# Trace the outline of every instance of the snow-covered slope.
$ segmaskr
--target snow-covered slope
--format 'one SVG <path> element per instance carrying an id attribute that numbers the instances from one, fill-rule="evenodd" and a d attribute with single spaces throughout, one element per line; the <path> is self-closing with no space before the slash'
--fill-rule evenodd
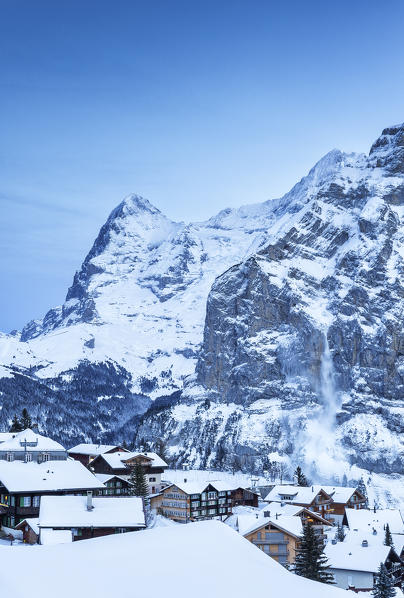
<path id="1" fill-rule="evenodd" d="M 17 598 L 25 598 L 27 593 L 26 582 L 30 583 L 30 597 L 35 598 L 46 598 L 96 595 L 101 598 L 106 598 L 115 595 L 118 583 L 120 587 L 119 594 L 125 598 L 140 596 L 147 598 L 155 598 L 157 581 L 161 580 L 164 586 L 164 595 L 168 598 L 173 598 L 188 592 L 195 598 L 232 596 L 236 598 L 261 594 L 263 587 L 268 598 L 277 598 L 280 594 L 292 598 L 349 598 L 352 594 L 337 588 L 294 575 L 222 522 L 206 521 L 110 536 L 55 546 L 21 547 L 0 547 L 2 563 L 2 589 L 5 595 Z"/>

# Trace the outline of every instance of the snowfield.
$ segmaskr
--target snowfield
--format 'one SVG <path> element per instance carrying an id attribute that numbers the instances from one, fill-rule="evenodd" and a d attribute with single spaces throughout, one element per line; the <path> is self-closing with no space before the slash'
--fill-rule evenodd
<path id="1" fill-rule="evenodd" d="M 68 545 L 40 546 L 33 550 L 17 550 L 5 547 L 1 549 L 1 589 L 3 595 L 15 598 L 26 598 L 28 579 L 30 598 L 68 598 L 94 595 L 100 598 L 109 598 L 117 593 L 124 598 L 155 598 L 156 594 L 163 592 L 166 598 L 176 598 L 185 593 L 195 598 L 225 598 L 229 597 L 240 598 L 265 595 L 269 598 L 349 598 L 346 591 L 298 577 L 288 571 L 223 523 L 211 521 L 180 526 L 166 527 L 76 542 Z"/>

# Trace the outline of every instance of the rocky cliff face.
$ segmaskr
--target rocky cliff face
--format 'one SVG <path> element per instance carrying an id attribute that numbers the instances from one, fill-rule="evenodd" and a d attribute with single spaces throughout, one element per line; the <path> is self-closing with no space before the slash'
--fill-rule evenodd
<path id="1" fill-rule="evenodd" d="M 63 415 L 69 402 L 91 412 L 87 425 L 83 417 L 69 427 L 68 437 L 120 440 L 135 433 L 137 441 L 162 437 L 169 440 L 173 460 L 202 466 L 239 467 L 257 471 L 270 467 L 272 462 L 305 462 L 313 476 L 332 472 L 341 476 L 354 466 L 398 474 L 403 472 L 404 352 L 403 314 L 404 302 L 404 125 L 385 129 L 368 156 L 331 151 L 284 198 L 234 210 L 224 210 L 206 222 L 189 224 L 172 222 L 142 197 L 129 196 L 111 213 L 70 288 L 63 306 L 50 310 L 43 320 L 29 323 L 19 336 L 0 336 L 3 380 L 0 419 L 4 426 L 19 397 L 49 395 L 48 418 L 63 436 Z M 157 401 L 142 417 L 151 400 L 166 395 L 176 397 Z M 99 375 L 104 384 L 93 389 L 92 380 Z"/>
<path id="2" fill-rule="evenodd" d="M 173 407 L 158 431 L 158 417 L 146 418 L 138 433 L 145 435 L 148 426 L 160 435 L 169 430 L 174 447 L 183 447 L 181 458 L 193 461 L 202 454 L 203 464 L 217 464 L 218 454 L 228 467 L 236 456 L 261 469 L 269 459 L 286 455 L 292 460 L 305 460 L 313 475 L 330 471 L 343 474 L 344 467 L 354 464 L 375 471 L 403 472 L 404 390 L 404 226 L 404 126 L 387 128 L 372 147 L 369 157 L 330 152 L 285 199 L 298 195 L 296 210 L 281 216 L 274 225 L 267 243 L 252 255 L 230 268 L 215 280 L 208 297 L 203 343 L 194 378 L 189 380 L 184 393 L 188 398 L 188 414 L 184 405 Z"/>

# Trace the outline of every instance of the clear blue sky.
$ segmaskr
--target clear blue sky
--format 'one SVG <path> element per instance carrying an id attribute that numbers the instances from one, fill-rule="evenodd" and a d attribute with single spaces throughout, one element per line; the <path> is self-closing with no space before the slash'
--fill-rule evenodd
<path id="1" fill-rule="evenodd" d="M 109 212 L 127 193 L 139 192 L 174 220 L 205 219 L 225 207 L 260 201 L 282 195 L 325 153 L 334 147 L 350 151 L 366 151 L 384 126 L 404 121 L 404 4 L 401 0 L 381 1 L 363 0 L 333 2 L 309 1 L 273 2 L 269 1 L 127 0 L 0 0 L 0 271 L 1 277 L 0 330 L 18 328 L 63 301 L 68 286 Z"/>

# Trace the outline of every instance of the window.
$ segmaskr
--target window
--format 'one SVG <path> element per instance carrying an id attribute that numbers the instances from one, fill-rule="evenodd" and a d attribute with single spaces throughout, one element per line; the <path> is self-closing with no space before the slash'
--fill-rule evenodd
<path id="1" fill-rule="evenodd" d="M 10 452 L 9 451 L 6 455 L 6 460 L 9 462 L 14 460 L 14 453 Z"/>
<path id="2" fill-rule="evenodd" d="M 42 456 L 42 461 L 49 461 L 50 459 L 50 454 L 48 453 L 43 453 Z"/>
<path id="3" fill-rule="evenodd" d="M 261 532 L 257 532 L 257 540 L 261 540 Z"/>
<path id="4" fill-rule="evenodd" d="M 29 496 L 20 496 L 19 505 L 21 507 L 27 507 L 31 506 L 31 497 Z"/>
<path id="5" fill-rule="evenodd" d="M 209 492 L 208 493 L 208 499 L 215 499 L 217 495 L 217 493 L 212 491 L 211 491 Z"/>
<path id="6" fill-rule="evenodd" d="M 32 461 L 32 453 L 26 452 L 24 455 L 24 461 L 26 462 L 28 462 Z"/>
<path id="7" fill-rule="evenodd" d="M 40 505 L 40 496 L 36 496 L 32 497 L 32 506 L 38 508 Z"/>
<path id="8" fill-rule="evenodd" d="M 156 477 L 149 477 L 149 482 L 156 482 Z"/>

